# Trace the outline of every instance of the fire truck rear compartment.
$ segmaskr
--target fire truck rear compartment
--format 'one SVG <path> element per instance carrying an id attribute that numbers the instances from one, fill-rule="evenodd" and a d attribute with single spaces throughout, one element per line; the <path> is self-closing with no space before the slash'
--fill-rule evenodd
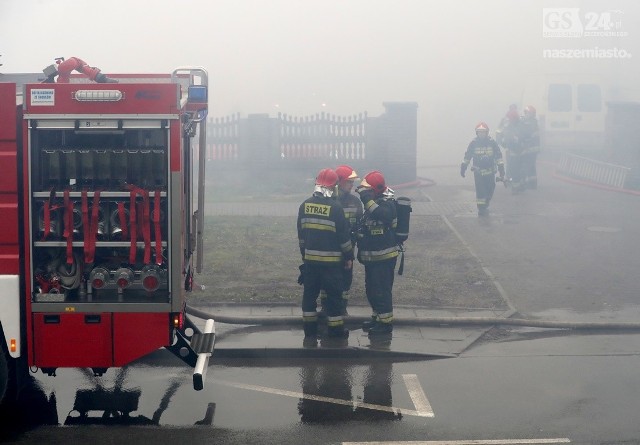
<path id="1" fill-rule="evenodd" d="M 122 366 L 159 348 L 171 345 L 169 336 L 171 320 L 168 313 L 106 313 L 33 313 L 34 345 L 34 365 L 50 372 L 59 367 L 78 367 L 105 368 Z"/>
<path id="2" fill-rule="evenodd" d="M 0 129 L 0 159 L 7 172 L 0 181 L 3 235 L 1 257 L 2 279 L 17 286 L 2 300 L 7 303 L 0 314 L 0 332 L 10 351 L 2 351 L 3 357 L 24 365 L 24 370 L 38 368 L 51 375 L 59 368 L 91 368 L 97 376 L 111 367 L 121 367 L 164 346 L 193 367 L 198 353 L 207 359 L 211 352 L 194 352 L 190 345 L 193 335 L 184 333 L 184 307 L 194 271 L 201 272 L 201 242 L 202 212 L 194 211 L 195 186 L 194 161 L 198 159 L 198 210 L 204 206 L 204 174 L 207 104 L 207 71 L 198 67 L 181 67 L 170 74 L 114 75 L 119 81 L 94 84 L 72 76 L 63 82 L 55 82 L 55 75 L 42 82 L 30 79 L 18 84 L 0 84 L 0 113 L 5 124 Z M 198 133 L 200 142 L 196 148 L 192 140 Z M 191 329 L 198 340 L 198 329 Z"/>
<path id="3" fill-rule="evenodd" d="M 163 119 L 102 119 L 98 120 L 62 119 L 31 120 L 31 165 L 33 261 L 33 301 L 37 303 L 69 302 L 138 303 L 170 303 L 167 241 L 169 230 L 168 156 L 169 146 L 168 123 Z"/>

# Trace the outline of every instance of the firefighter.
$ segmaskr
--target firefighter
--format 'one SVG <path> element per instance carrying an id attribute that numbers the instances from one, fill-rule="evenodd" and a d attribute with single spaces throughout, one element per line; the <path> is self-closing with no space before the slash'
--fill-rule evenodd
<path id="1" fill-rule="evenodd" d="M 364 215 L 358 228 L 357 239 L 358 251 L 357 255 L 358 261 L 364 265 L 365 271 L 365 288 L 367 299 L 372 309 L 372 319 L 363 323 L 363 330 L 368 331 L 369 336 L 385 334 L 391 334 L 393 329 L 393 313 L 392 290 L 394 279 L 394 273 L 399 250 L 395 237 L 395 231 L 397 224 L 397 214 L 393 191 L 386 186 L 385 179 L 382 173 L 378 171 L 372 171 L 365 176 L 356 190 L 364 206 Z"/>
<path id="2" fill-rule="evenodd" d="M 523 147 L 521 138 L 522 132 L 520 117 L 516 108 L 512 106 L 502 120 L 496 134 L 496 141 L 505 151 L 507 172 L 512 184 L 512 192 L 517 193 L 524 190 L 525 186 L 524 163 L 524 158 Z"/>
<path id="3" fill-rule="evenodd" d="M 487 216 L 489 204 L 495 189 L 495 181 L 496 167 L 499 172 L 500 178 L 503 182 L 505 177 L 504 165 L 500 149 L 496 141 L 489 136 L 489 129 L 487 123 L 481 122 L 475 127 L 476 137 L 469 144 L 460 167 L 460 173 L 463 179 L 470 162 L 473 161 L 472 171 L 474 172 L 475 187 L 478 212 L 478 216 Z"/>
<path id="4" fill-rule="evenodd" d="M 354 256 L 348 222 L 342 208 L 336 199 L 338 176 L 333 169 L 322 169 L 316 178 L 313 195 L 300 204 L 297 221 L 297 228 L 300 252 L 303 260 L 303 283 L 304 287 L 302 303 L 303 323 L 305 339 L 316 340 L 318 329 L 317 301 L 321 288 L 327 292 L 326 309 L 328 332 L 329 337 L 348 339 L 349 331 L 345 329 L 342 314 L 342 268 L 352 269 Z"/>
<path id="5" fill-rule="evenodd" d="M 540 151 L 539 127 L 536 115 L 536 109 L 530 105 L 524 108 L 521 120 L 520 131 L 521 135 L 520 137 L 523 148 L 522 161 L 524 181 L 524 187 L 530 189 L 537 189 L 537 170 L 536 166 L 537 156 Z"/>
<path id="6" fill-rule="evenodd" d="M 506 130 L 513 121 L 519 119 L 518 109 L 516 104 L 511 104 L 505 114 L 501 119 L 497 127 L 495 134 L 495 139 L 499 146 L 504 147 L 506 140 L 508 131 Z M 507 176 L 511 176 L 510 172 L 509 159 L 509 152 L 505 150 L 505 156 L 506 170 Z"/>
<path id="7" fill-rule="evenodd" d="M 344 212 L 349 224 L 352 242 L 353 247 L 356 243 L 356 237 L 355 232 L 358 221 L 362 218 L 363 212 L 363 207 L 359 198 L 352 193 L 354 182 L 359 177 L 353 168 L 347 165 L 340 165 L 335 170 L 338 176 L 338 191 L 337 198 L 343 208 Z M 343 315 L 348 315 L 347 309 L 349 298 L 349 291 L 352 283 L 353 275 L 353 268 L 343 268 L 343 290 L 342 294 L 343 302 Z M 320 295 L 324 313 L 324 303 L 326 300 L 326 293 L 323 289 Z"/>
<path id="8" fill-rule="evenodd" d="M 507 126 L 510 120 L 512 120 L 514 115 L 518 117 L 518 109 L 516 104 L 510 104 L 507 111 L 501 120 L 496 131 L 496 140 L 500 143 L 498 135 L 503 128 Z"/>

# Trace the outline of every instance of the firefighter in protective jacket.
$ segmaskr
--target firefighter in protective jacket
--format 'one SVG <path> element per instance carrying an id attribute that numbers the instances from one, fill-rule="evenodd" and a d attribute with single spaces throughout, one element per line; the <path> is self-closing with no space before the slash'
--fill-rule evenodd
<path id="1" fill-rule="evenodd" d="M 300 251 L 304 263 L 303 274 L 304 287 L 302 305 L 305 338 L 314 339 L 317 335 L 317 301 L 321 288 L 327 292 L 326 310 L 328 330 L 328 337 L 347 338 L 350 332 L 344 328 L 342 296 L 342 268 L 352 269 L 354 256 L 348 222 L 343 209 L 335 198 L 338 175 L 331 169 L 322 169 L 317 176 L 313 195 L 301 204 L 298 211 L 297 228 Z"/>
<path id="2" fill-rule="evenodd" d="M 506 166 L 506 172 L 511 182 L 512 193 L 517 193 L 524 190 L 525 180 L 525 160 L 524 147 L 522 141 L 522 129 L 521 120 L 516 109 L 510 109 L 501 122 L 496 134 L 496 142 L 505 150 Z"/>
<path id="3" fill-rule="evenodd" d="M 349 224 L 352 242 L 352 245 L 355 249 L 356 239 L 355 233 L 358 221 L 363 217 L 363 206 L 358 196 L 351 192 L 355 180 L 358 179 L 358 175 L 353 168 L 347 165 L 340 165 L 335 170 L 338 176 L 338 191 L 337 198 L 343 209 Z M 347 309 L 349 298 L 349 292 L 353 278 L 353 268 L 343 269 L 343 291 L 342 295 L 343 301 L 343 315 L 347 315 Z M 323 289 L 320 294 L 323 312 L 326 300 L 326 293 Z"/>
<path id="4" fill-rule="evenodd" d="M 473 162 L 472 170 L 474 174 L 477 207 L 479 216 L 484 216 L 488 214 L 488 208 L 494 192 L 496 179 L 495 180 L 496 168 L 499 172 L 500 180 L 504 181 L 505 171 L 501 151 L 496 141 L 489 136 L 489 129 L 487 123 L 481 122 L 476 127 L 476 137 L 469 144 L 460 167 L 460 174 L 464 179 L 467 168 L 472 160 Z"/>
<path id="5" fill-rule="evenodd" d="M 523 165 L 524 187 L 530 189 L 537 189 L 537 171 L 536 164 L 537 156 L 540 151 L 540 144 L 539 127 L 536 115 L 536 109 L 530 105 L 525 107 L 523 116 L 521 119 L 521 139 L 523 147 Z"/>
<path id="6" fill-rule="evenodd" d="M 372 320 L 364 323 L 363 329 L 369 331 L 369 335 L 390 334 L 393 329 L 393 312 L 392 291 L 394 280 L 394 273 L 399 250 L 395 235 L 395 231 L 397 224 L 397 214 L 393 191 L 386 186 L 384 175 L 378 171 L 372 171 L 366 175 L 356 190 L 364 206 L 364 216 L 359 226 L 357 243 L 358 249 L 357 259 L 365 266 L 365 289 L 367 298 L 372 309 Z"/>

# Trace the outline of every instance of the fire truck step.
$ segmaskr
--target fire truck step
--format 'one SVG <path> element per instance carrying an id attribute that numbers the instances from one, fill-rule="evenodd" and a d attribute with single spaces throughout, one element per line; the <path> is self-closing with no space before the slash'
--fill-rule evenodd
<path id="1" fill-rule="evenodd" d="M 195 333 L 192 337 L 190 343 L 192 348 L 194 352 L 198 354 L 203 353 L 213 353 L 215 346 L 215 333 Z"/>
<path id="2" fill-rule="evenodd" d="M 213 319 L 208 319 L 205 324 L 204 332 L 194 334 L 191 339 L 191 347 L 193 351 L 197 353 L 197 359 L 193 375 L 193 386 L 195 390 L 202 390 L 204 386 L 209 360 L 213 352 L 215 344 L 215 324 Z"/>

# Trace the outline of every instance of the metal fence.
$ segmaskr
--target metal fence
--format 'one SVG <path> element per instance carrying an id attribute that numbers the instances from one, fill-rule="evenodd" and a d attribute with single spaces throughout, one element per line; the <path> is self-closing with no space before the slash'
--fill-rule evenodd
<path id="1" fill-rule="evenodd" d="M 339 116 L 323 113 L 300 117 L 281 113 L 274 117 L 264 114 L 253 114 L 243 117 L 237 114 L 209 119 L 207 126 L 207 155 L 209 168 L 217 175 L 223 175 L 232 170 L 237 174 L 258 169 L 274 172 L 289 170 L 296 168 L 311 171 L 343 163 L 347 163 L 360 170 L 371 169 L 382 170 L 392 183 L 416 181 L 417 141 L 417 104 L 413 102 L 388 102 L 383 104 L 386 110 L 381 116 L 371 117 L 366 112 L 345 116 Z"/>
<path id="2" fill-rule="evenodd" d="M 557 169 L 557 172 L 565 176 L 590 181 L 611 187 L 620 189 L 624 188 L 627 177 L 631 169 L 630 168 L 595 160 L 572 154 L 564 153 L 560 159 Z"/>
<path id="3" fill-rule="evenodd" d="M 240 143 L 240 123 L 241 121 L 240 114 L 234 114 L 228 116 L 211 119 L 207 122 L 207 138 L 208 142 L 207 151 L 207 160 L 237 160 L 239 156 L 238 152 Z"/>
<path id="4" fill-rule="evenodd" d="M 350 116 L 338 116 L 321 113 L 314 116 L 302 117 L 294 117 L 283 114 L 278 115 L 276 123 L 279 132 L 280 152 L 281 158 L 321 158 L 353 160 L 354 159 L 366 159 L 366 143 L 367 113 Z"/>

